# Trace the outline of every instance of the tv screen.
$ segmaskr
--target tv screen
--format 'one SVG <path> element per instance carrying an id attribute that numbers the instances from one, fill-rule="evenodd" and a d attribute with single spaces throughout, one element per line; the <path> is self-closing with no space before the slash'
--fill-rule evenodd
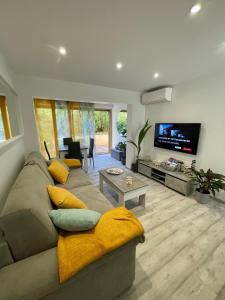
<path id="1" fill-rule="evenodd" d="M 157 147 L 177 151 L 195 155 L 197 152 L 198 143 L 201 124 L 199 123 L 155 123 L 155 129 L 154 146 Z"/>

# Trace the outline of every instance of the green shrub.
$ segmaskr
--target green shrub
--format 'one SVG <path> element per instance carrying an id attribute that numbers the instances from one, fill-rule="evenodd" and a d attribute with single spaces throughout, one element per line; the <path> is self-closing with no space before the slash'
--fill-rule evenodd
<path id="1" fill-rule="evenodd" d="M 127 112 L 124 112 L 122 111 L 118 113 L 117 120 L 117 129 L 120 134 L 124 135 L 125 132 L 126 134 L 127 124 Z"/>

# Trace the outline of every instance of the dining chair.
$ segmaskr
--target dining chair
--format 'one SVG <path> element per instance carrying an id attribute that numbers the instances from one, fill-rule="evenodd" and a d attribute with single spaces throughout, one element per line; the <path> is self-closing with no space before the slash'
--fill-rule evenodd
<path id="1" fill-rule="evenodd" d="M 69 143 L 68 148 L 68 154 L 65 155 L 65 158 L 69 158 L 70 159 L 72 158 L 79 159 L 81 162 L 82 165 L 82 160 L 83 158 L 80 147 L 80 142 L 71 142 L 73 143 Z"/>
<path id="2" fill-rule="evenodd" d="M 90 163 L 92 158 L 93 168 L 94 166 L 94 138 L 90 138 L 90 143 L 88 157 L 90 159 Z"/>
<path id="3" fill-rule="evenodd" d="M 51 157 L 49 151 L 47 147 L 47 144 L 45 140 L 44 143 L 45 150 L 49 159 L 50 161 L 51 159 Z"/>
<path id="4" fill-rule="evenodd" d="M 68 145 L 73 142 L 73 141 L 72 137 L 66 137 L 68 138 L 63 138 L 63 143 L 64 145 Z"/>

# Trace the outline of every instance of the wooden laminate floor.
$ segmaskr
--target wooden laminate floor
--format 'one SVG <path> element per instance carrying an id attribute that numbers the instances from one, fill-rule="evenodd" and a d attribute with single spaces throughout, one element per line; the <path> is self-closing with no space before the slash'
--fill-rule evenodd
<path id="1" fill-rule="evenodd" d="M 145 235 L 146 239 L 145 243 L 137 245 L 136 276 L 134 284 L 128 292 L 120 296 L 118 300 L 165 300 L 225 300 L 225 205 L 212 201 L 206 205 L 199 204 L 192 198 L 188 198 L 158 183 L 139 174 L 134 174 L 145 181 L 149 185 L 146 197 L 146 207 L 145 209 L 137 205 L 137 199 L 128 202 L 126 206 L 134 212 L 140 219 L 145 229 Z M 89 175 L 92 182 L 98 186 L 98 169 L 122 165 L 108 155 L 103 156 L 97 156 L 95 160 L 95 168 L 89 167 Z M 116 194 L 106 186 L 105 191 L 106 197 L 117 207 Z"/>

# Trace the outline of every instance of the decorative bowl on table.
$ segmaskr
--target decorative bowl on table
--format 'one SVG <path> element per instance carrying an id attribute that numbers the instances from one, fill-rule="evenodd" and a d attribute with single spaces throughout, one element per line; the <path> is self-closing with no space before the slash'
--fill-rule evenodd
<path id="1" fill-rule="evenodd" d="M 123 169 L 119 168 L 110 168 L 106 170 L 107 173 L 113 175 L 120 175 L 124 172 Z"/>

